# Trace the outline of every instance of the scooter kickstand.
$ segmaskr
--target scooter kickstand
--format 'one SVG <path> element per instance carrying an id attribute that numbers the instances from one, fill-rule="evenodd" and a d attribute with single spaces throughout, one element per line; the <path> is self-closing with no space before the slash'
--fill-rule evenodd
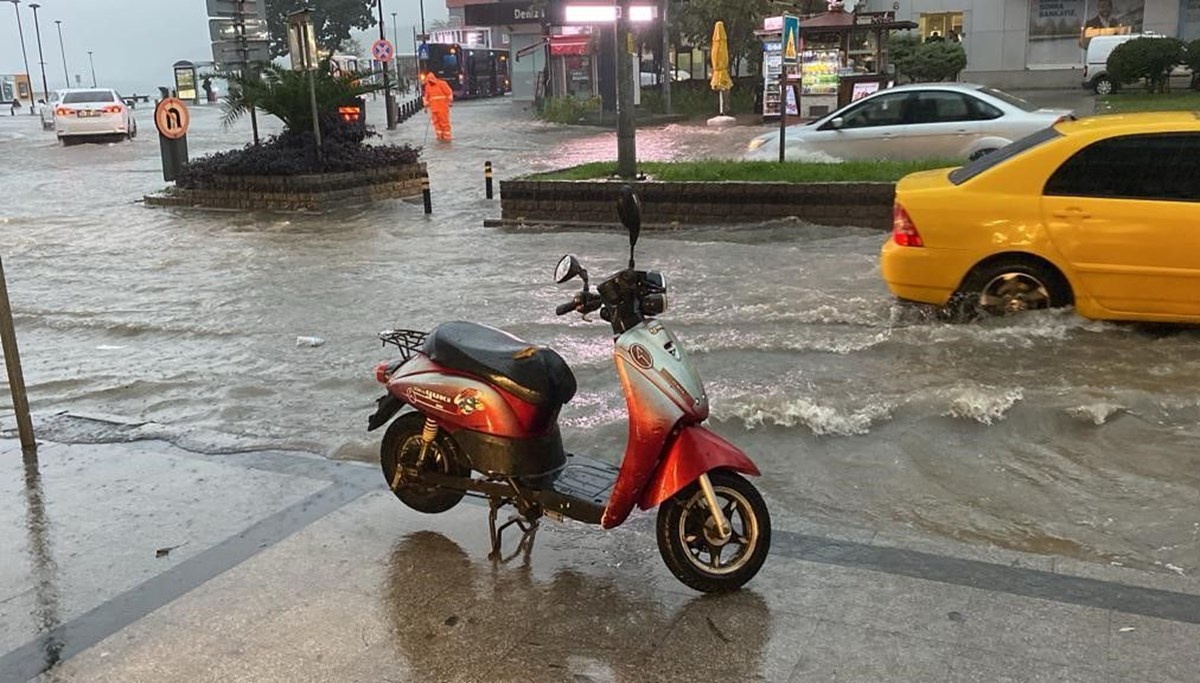
<path id="1" fill-rule="evenodd" d="M 528 560 L 539 524 L 537 518 L 531 519 L 518 510 L 507 522 L 497 527 L 496 522 L 499 509 L 512 501 L 499 498 L 489 498 L 489 531 L 491 546 L 488 558 L 495 561 L 507 562 L 523 552 Z M 502 535 L 505 529 L 515 524 L 522 532 L 522 538 L 513 554 L 506 559 L 502 554 Z"/>

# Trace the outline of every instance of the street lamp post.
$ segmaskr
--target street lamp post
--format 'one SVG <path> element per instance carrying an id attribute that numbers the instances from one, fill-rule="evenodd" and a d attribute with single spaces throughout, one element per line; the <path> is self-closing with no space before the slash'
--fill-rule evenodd
<path id="1" fill-rule="evenodd" d="M 40 27 L 37 16 L 37 10 L 42 6 L 36 2 L 29 5 L 33 12 L 35 27 L 35 34 L 37 38 L 39 61 L 42 76 L 44 100 L 49 102 L 48 86 L 45 71 L 45 64 L 40 37 Z"/>
<path id="2" fill-rule="evenodd" d="M 13 3 L 17 20 L 23 59 L 25 65 L 27 86 L 29 87 L 30 103 L 29 112 L 30 116 L 35 114 L 32 80 L 32 75 L 29 69 L 25 43 L 23 36 L 23 30 L 18 7 L 20 0 L 7 0 Z"/>
<path id="3" fill-rule="evenodd" d="M 393 40 L 394 56 L 395 74 L 397 85 L 397 89 L 399 92 L 401 81 L 401 75 L 399 53 L 397 13 L 393 12 L 391 14 L 393 21 Z"/>
<path id="4" fill-rule="evenodd" d="M 97 87 L 97 82 L 96 75 L 93 58 L 93 51 L 88 51 L 87 53 L 89 57 L 89 63 L 91 71 L 92 79 L 92 87 Z"/>
<path id="5" fill-rule="evenodd" d="M 54 20 L 56 25 L 60 42 L 60 53 L 62 57 L 63 63 L 65 87 L 70 88 L 71 86 L 69 76 L 67 63 L 65 55 L 65 48 L 63 40 L 61 26 L 63 21 L 59 20 Z"/>

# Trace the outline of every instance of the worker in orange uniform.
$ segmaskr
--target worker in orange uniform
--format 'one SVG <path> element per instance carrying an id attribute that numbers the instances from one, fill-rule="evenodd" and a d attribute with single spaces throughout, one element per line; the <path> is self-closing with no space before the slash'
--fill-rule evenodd
<path id="1" fill-rule="evenodd" d="M 429 109 L 432 122 L 438 140 L 447 142 L 451 141 L 451 127 L 449 115 L 449 109 L 453 101 L 453 91 L 447 83 L 438 78 L 434 73 L 430 72 L 425 75 L 424 94 L 423 99 L 425 107 Z"/>

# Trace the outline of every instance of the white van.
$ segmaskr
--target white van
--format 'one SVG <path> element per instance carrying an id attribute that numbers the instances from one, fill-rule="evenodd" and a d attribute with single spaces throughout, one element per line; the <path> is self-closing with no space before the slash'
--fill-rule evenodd
<path id="1" fill-rule="evenodd" d="M 1150 38 L 1162 38 L 1163 34 L 1149 33 L 1142 34 L 1106 35 L 1092 37 L 1087 45 L 1084 70 L 1083 87 L 1099 95 L 1107 95 L 1116 91 L 1119 86 L 1107 73 L 1107 60 L 1117 46 L 1132 39 L 1145 37 Z M 1184 67 L 1177 67 L 1171 74 L 1172 79 L 1185 77 L 1191 80 L 1191 73 Z M 1192 87 L 1197 87 L 1199 80 L 1192 82 Z"/>

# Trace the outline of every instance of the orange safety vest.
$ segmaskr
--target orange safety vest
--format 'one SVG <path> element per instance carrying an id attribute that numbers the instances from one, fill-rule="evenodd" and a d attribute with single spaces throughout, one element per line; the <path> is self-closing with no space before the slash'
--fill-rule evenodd
<path id="1" fill-rule="evenodd" d="M 424 98 L 427 106 L 448 106 L 453 100 L 453 91 L 446 82 L 431 76 L 427 79 Z"/>

